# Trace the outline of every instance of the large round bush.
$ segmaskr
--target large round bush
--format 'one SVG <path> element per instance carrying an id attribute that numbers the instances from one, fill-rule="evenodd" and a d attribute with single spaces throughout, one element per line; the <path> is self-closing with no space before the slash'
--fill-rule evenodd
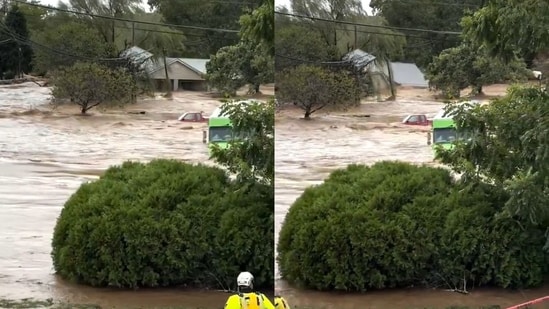
<path id="1" fill-rule="evenodd" d="M 255 274 L 258 287 L 273 287 L 273 193 L 270 188 L 257 184 L 243 186 L 233 182 L 222 169 L 200 165 L 192 165 L 173 160 L 156 160 L 147 164 L 131 162 L 109 168 L 99 180 L 82 185 L 65 204 L 54 231 L 52 256 L 54 267 L 59 275 L 70 280 L 95 286 L 138 287 L 171 286 L 175 285 L 218 286 L 219 282 L 232 285 L 239 271 L 248 270 Z"/>
<path id="2" fill-rule="evenodd" d="M 338 289 L 359 291 L 416 285 L 456 287 L 466 278 L 469 286 L 487 284 L 501 286 L 532 286 L 540 283 L 547 272 L 548 258 L 542 250 L 544 239 L 542 231 L 529 228 L 524 230 L 513 219 L 497 215 L 505 197 L 488 185 L 464 187 L 456 183 L 447 170 L 398 162 L 381 162 L 372 166 L 352 165 L 344 170 L 335 171 L 323 184 L 307 189 L 291 208 L 281 230 L 278 247 L 278 261 L 282 276 L 290 282 L 302 286 L 322 290 Z"/>

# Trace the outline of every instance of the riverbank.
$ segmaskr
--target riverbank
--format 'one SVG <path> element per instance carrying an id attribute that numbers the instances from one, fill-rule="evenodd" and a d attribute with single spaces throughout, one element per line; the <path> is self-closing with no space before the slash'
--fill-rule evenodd
<path id="1" fill-rule="evenodd" d="M 109 308 L 94 304 L 84 304 L 62 303 L 56 303 L 50 299 L 44 300 L 27 299 L 18 301 L 5 299 L 0 299 L 0 308 L 11 309 L 28 309 L 35 308 L 58 309 L 96 309 Z M 122 309 L 153 309 L 201 309 L 196 307 L 189 307 L 182 305 L 184 306 L 158 307 L 126 307 Z M 323 307 L 311 307 L 293 306 L 294 309 L 326 309 Z M 478 307 L 474 307 L 476 309 L 500 309 L 501 307 L 497 305 L 492 306 Z M 442 309 L 473 309 L 473 307 L 452 306 L 444 308 Z M 433 308 L 421 307 L 421 309 L 439 309 L 437 308 Z M 410 307 L 409 309 L 418 309 Z M 385 309 L 391 309 L 390 307 Z M 219 306 L 220 309 L 223 307 Z"/>

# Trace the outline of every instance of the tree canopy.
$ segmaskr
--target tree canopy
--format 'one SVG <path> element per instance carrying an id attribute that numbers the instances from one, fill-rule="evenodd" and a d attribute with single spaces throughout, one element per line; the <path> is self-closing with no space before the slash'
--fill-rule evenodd
<path id="1" fill-rule="evenodd" d="M 328 107 L 339 107 L 352 105 L 357 103 L 360 90 L 354 77 L 344 71 L 332 71 L 320 67 L 307 65 L 301 65 L 294 69 L 288 69 L 281 74 L 277 83 L 279 90 L 277 93 L 277 100 L 293 104 L 304 110 L 304 119 L 309 119 L 313 113 Z"/>
<path id="2" fill-rule="evenodd" d="M 232 181 L 223 169 L 183 163 L 177 160 L 159 160 L 148 163 L 126 162 L 119 166 L 112 166 L 98 180 L 84 184 L 67 200 L 56 223 L 52 243 L 52 257 L 55 270 L 62 278 L 75 282 L 102 287 L 122 287 L 126 288 L 187 286 L 225 289 L 234 285 L 234 276 L 240 271 L 251 271 L 254 275 L 256 288 L 273 288 L 273 190 L 260 184 L 247 185 L 245 191 L 240 183 Z"/>
<path id="3" fill-rule="evenodd" d="M 30 35 L 27 25 L 26 17 L 20 9 L 18 5 L 13 5 L 10 8 L 4 20 L 0 20 L 0 80 L 5 73 L 10 73 L 8 77 L 12 78 L 23 73 L 29 73 L 32 68 L 32 63 L 33 52 L 32 48 L 27 41 Z"/>
<path id="4" fill-rule="evenodd" d="M 546 202 L 549 197 L 549 130 L 549 94 L 537 87 L 511 87 L 506 96 L 492 101 L 489 105 L 471 106 L 467 104 L 449 105 L 447 109 L 449 113 L 453 113 L 458 130 L 466 131 L 470 136 L 470 142 L 458 144 L 453 150 L 440 152 L 440 160 L 452 167 L 456 172 L 463 173 L 465 178 L 473 185 L 483 181 L 491 182 L 506 190 L 510 196 L 506 203 L 504 214 L 522 219 L 525 224 L 536 223 L 543 227 L 549 227 L 549 213 Z"/>
<path id="5" fill-rule="evenodd" d="M 229 101 L 222 105 L 222 114 L 228 116 L 231 120 L 233 132 L 233 136 L 242 136 L 242 139 L 236 139 L 230 142 L 230 147 L 223 149 L 213 146 L 212 156 L 217 162 L 226 167 L 232 173 L 237 174 L 239 179 L 246 182 L 250 181 L 255 182 L 265 183 L 274 188 L 274 102 L 271 100 L 265 103 L 257 101 L 238 104 L 239 101 Z"/>
<path id="6" fill-rule="evenodd" d="M 529 65 L 538 52 L 549 50 L 549 34 L 546 30 L 546 25 L 549 24 L 549 2 L 542 0 L 523 1 L 517 0 L 488 0 L 486 5 L 470 16 L 465 17 L 462 22 L 464 32 L 465 36 L 487 47 L 492 54 L 507 59 L 513 58 L 517 55 L 524 58 Z"/>
<path id="7" fill-rule="evenodd" d="M 448 31 L 457 32 L 461 31 L 460 20 L 470 12 L 474 11 L 480 8 L 485 0 L 449 0 L 442 2 L 438 0 L 406 1 L 396 0 L 372 0 L 369 5 L 374 11 L 374 13 L 384 18 L 390 26 L 403 28 L 420 29 L 419 31 L 409 30 L 400 30 L 406 37 L 407 44 L 404 48 L 404 53 L 401 59 L 404 62 L 413 62 L 425 69 L 431 62 L 433 57 L 437 56 L 445 49 L 456 47 L 461 43 L 461 38 L 455 34 L 434 33 L 427 31 L 421 31 L 421 29 L 427 30 Z"/>
<path id="8" fill-rule="evenodd" d="M 460 98 L 460 91 L 468 87 L 472 87 L 472 94 L 481 94 L 483 86 L 500 82 L 517 81 L 525 81 L 530 73 L 527 70 L 525 64 L 522 60 L 515 58 L 506 63 L 501 60 L 491 57 L 485 48 L 481 47 L 476 47 L 470 43 L 465 42 L 457 47 L 450 48 L 441 52 L 428 67 L 426 76 L 432 87 L 443 92 L 446 97 Z"/>
<path id="9" fill-rule="evenodd" d="M 485 184 L 469 187 L 454 180 L 449 170 L 398 162 L 382 162 L 370 166 L 354 165 L 333 172 L 322 184 L 306 189 L 290 208 L 280 232 L 277 257 L 282 277 L 291 283 L 319 290 L 363 291 L 387 288 L 403 288 L 412 286 L 443 287 L 450 289 L 461 289 L 481 286 L 518 287 L 539 286 L 548 274 L 549 254 L 539 249 L 545 242 L 544 229 L 540 227 L 525 227 L 512 218 L 498 216 L 505 196 L 498 188 Z"/>

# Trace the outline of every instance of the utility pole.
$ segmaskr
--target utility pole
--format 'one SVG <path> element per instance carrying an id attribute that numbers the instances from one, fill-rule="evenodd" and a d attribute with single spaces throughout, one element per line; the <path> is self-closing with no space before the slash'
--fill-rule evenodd
<path id="1" fill-rule="evenodd" d="M 357 40 L 358 42 L 357 35 L 357 25 L 354 25 L 354 49 L 357 49 L 358 47 Z"/>
<path id="2" fill-rule="evenodd" d="M 135 22 L 132 22 L 132 46 L 135 46 Z"/>

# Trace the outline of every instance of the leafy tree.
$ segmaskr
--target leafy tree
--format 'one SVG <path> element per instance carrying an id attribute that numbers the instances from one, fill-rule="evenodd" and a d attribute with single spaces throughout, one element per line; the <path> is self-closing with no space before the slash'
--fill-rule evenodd
<path id="1" fill-rule="evenodd" d="M 30 35 L 28 29 L 27 29 L 26 18 L 20 10 L 18 5 L 12 5 L 4 21 L 0 21 L 0 41 L 2 42 L 0 45 L 0 79 L 5 72 L 10 72 L 14 75 L 20 76 L 25 72 L 29 72 L 32 68 L 31 63 L 33 55 L 33 51 L 28 40 Z"/>
<path id="2" fill-rule="evenodd" d="M 344 31 L 339 35 L 338 45 L 339 50 L 346 51 L 358 48 L 376 56 L 381 61 L 402 59 L 406 43 L 406 38 L 399 32 L 387 29 L 379 28 L 381 26 L 388 26 L 387 20 L 380 16 L 375 16 L 357 15 L 352 18 L 352 21 L 366 25 L 370 25 L 373 27 L 363 26 L 359 27 L 349 26 L 343 26 Z"/>
<path id="3" fill-rule="evenodd" d="M 359 15 L 366 15 L 360 0 L 291 0 L 291 6 L 292 10 L 295 14 L 337 21 L 343 21 L 348 20 L 354 16 Z M 321 34 L 327 44 L 334 46 L 338 46 L 339 39 L 338 36 L 338 31 L 339 25 L 331 22 L 324 22 L 320 23 L 315 23 L 315 27 Z"/>
<path id="4" fill-rule="evenodd" d="M 480 44 L 486 45 L 491 53 L 499 56 L 505 59 L 511 59 L 518 55 L 526 60 L 530 66 L 532 61 L 538 52 L 549 50 L 549 34 L 546 30 L 546 26 L 549 22 L 549 2 L 542 0 L 523 1 L 517 0 L 489 0 L 487 4 L 471 16 L 463 18 L 462 25 L 465 36 Z"/>
<path id="5" fill-rule="evenodd" d="M 40 7 L 30 5 L 26 5 L 23 3 L 19 3 L 19 9 L 25 17 L 27 21 L 27 26 L 32 38 L 36 32 L 46 29 L 49 25 L 47 21 L 49 11 Z M 40 4 L 40 2 L 36 0 L 24 0 L 24 2 L 32 4 Z"/>
<path id="6" fill-rule="evenodd" d="M 175 160 L 154 160 L 149 163 L 126 162 L 120 166 L 112 166 L 96 181 L 83 184 L 66 202 L 55 226 L 52 244 L 52 257 L 55 270 L 62 278 L 88 285 L 131 288 L 144 287 L 162 287 L 186 285 L 196 287 L 225 288 L 234 282 L 234 274 L 244 270 L 254 272 L 256 287 L 261 288 L 273 288 L 273 192 L 270 188 L 257 184 L 249 186 L 243 191 L 241 184 L 231 181 L 226 172 L 219 168 L 188 164 Z"/>
<path id="7" fill-rule="evenodd" d="M 308 120 L 313 113 L 327 107 L 343 107 L 355 104 L 357 96 L 360 90 L 354 78 L 349 75 L 346 71 L 332 71 L 319 67 L 307 65 L 301 65 L 296 68 L 284 71 L 277 80 L 277 100 L 284 102 L 290 102 L 302 109 L 304 112 L 304 118 Z"/>
<path id="8" fill-rule="evenodd" d="M 258 8 L 261 4 L 262 0 L 211 1 L 193 0 L 185 1 L 175 0 L 149 0 L 148 4 L 158 12 L 163 15 L 167 23 L 182 25 L 189 25 L 212 28 L 233 29 L 240 29 L 239 18 L 250 9 Z M 186 56 L 193 57 L 209 58 L 224 46 L 234 45 L 240 41 L 237 33 L 218 32 L 202 30 L 196 30 L 191 29 L 185 30 L 185 34 L 193 40 L 186 43 Z"/>
<path id="9" fill-rule="evenodd" d="M 523 223 L 536 223 L 543 227 L 549 227 L 549 209 L 546 202 L 549 197 L 549 157 L 547 128 L 549 128 L 549 94 L 535 87 L 512 87 L 505 97 L 493 100 L 489 105 L 472 107 L 466 104 L 449 106 L 447 111 L 453 113 L 458 128 L 469 133 L 471 138 L 470 142 L 459 144 L 451 151 L 440 151 L 440 159 L 454 170 L 463 174 L 463 178 L 474 185 L 482 181 L 488 181 L 506 190 L 510 197 L 506 202 L 503 213 L 521 218 Z"/>
<path id="10" fill-rule="evenodd" d="M 35 71 L 45 73 L 63 67 L 69 67 L 78 61 L 83 60 L 90 60 L 109 57 L 113 50 L 112 46 L 104 41 L 101 37 L 100 33 L 94 29 L 90 29 L 87 25 L 77 21 L 71 21 L 46 28 L 41 33 L 37 34 L 37 42 L 46 47 L 37 49 L 34 61 L 35 65 Z"/>
<path id="11" fill-rule="evenodd" d="M 544 229 L 522 226 L 511 218 L 497 216 L 505 196 L 498 188 L 486 184 L 468 187 L 456 182 L 448 170 L 399 162 L 380 162 L 371 166 L 355 165 L 333 172 L 323 184 L 308 188 L 294 203 L 287 214 L 280 233 L 277 258 L 282 277 L 291 283 L 319 290 L 363 291 L 373 289 L 444 285 L 450 288 L 460 288 L 465 279 L 468 287 L 475 286 L 524 287 L 541 285 L 548 272 L 549 254 L 538 249 L 544 242 Z"/>
<path id="12" fill-rule="evenodd" d="M 56 100 L 70 98 L 72 102 L 80 106 L 81 112 L 83 115 L 90 109 L 103 103 L 130 103 L 134 99 L 137 88 L 134 80 L 130 74 L 123 68 L 112 70 L 105 66 L 93 63 L 87 63 L 77 62 L 73 66 L 64 69 L 55 75 L 54 86 L 52 94 Z"/>
<path id="13" fill-rule="evenodd" d="M 231 173 L 237 174 L 241 181 L 248 181 L 265 183 L 274 189 L 274 103 L 273 100 L 266 103 L 257 102 L 249 102 L 244 104 L 232 101 L 223 104 L 222 109 L 222 113 L 230 118 L 232 123 L 233 136 L 246 136 L 243 139 L 233 140 L 228 148 L 224 149 L 214 146 L 212 150 L 212 156 L 215 161 L 228 168 Z"/>
<path id="14" fill-rule="evenodd" d="M 270 55 L 274 56 L 275 27 L 274 20 L 274 0 L 265 0 L 262 5 L 250 13 L 242 15 L 240 19 L 241 30 L 240 35 L 243 40 L 253 42 L 257 45 L 265 45 L 268 50 Z"/>
<path id="15" fill-rule="evenodd" d="M 313 31 L 305 24 L 300 24 L 294 23 L 284 27 L 277 27 L 275 40 L 276 58 L 275 67 L 277 74 L 286 69 L 298 66 L 304 61 L 309 61 L 315 63 L 326 61 L 334 58 L 338 51 L 334 47 L 327 44 L 322 38 L 319 32 Z"/>
<path id="16" fill-rule="evenodd" d="M 460 91 L 470 86 L 473 88 L 473 94 L 482 93 L 482 86 L 510 80 L 526 80 L 528 73 L 524 62 L 516 59 L 509 63 L 505 63 L 498 59 L 492 58 L 484 48 L 477 48 L 470 44 L 464 43 L 462 45 L 445 50 L 438 56 L 433 61 L 429 66 L 426 74 L 432 86 L 442 91 L 445 95 L 456 98 L 460 97 Z"/>
<path id="17" fill-rule="evenodd" d="M 460 1 L 450 0 L 443 3 L 437 0 L 406 1 L 396 0 L 370 0 L 370 6 L 375 13 L 387 20 L 389 26 L 405 28 L 428 29 L 459 32 L 461 30 L 459 22 L 463 16 L 472 10 L 479 9 L 485 0 L 470 0 Z M 406 44 L 402 60 L 406 62 L 413 62 L 424 69 L 431 63 L 432 59 L 446 49 L 456 47 L 460 44 L 461 40 L 458 35 L 448 34 L 438 34 L 426 32 L 410 31 L 400 31 L 406 35 Z"/>
<path id="18" fill-rule="evenodd" d="M 68 0 L 67 3 L 60 2 L 60 7 L 65 9 L 69 8 L 80 12 L 97 15 L 119 18 L 131 17 L 135 13 L 140 10 L 139 6 L 142 2 L 138 0 Z M 81 14 L 76 17 L 81 21 L 97 31 L 102 37 L 105 43 L 108 43 L 114 46 L 117 40 L 117 26 L 132 26 L 125 22 L 110 20 L 112 19 L 99 18 Z"/>
<path id="19" fill-rule="evenodd" d="M 207 78 L 211 85 L 227 95 L 235 96 L 237 90 L 246 84 L 250 85 L 249 93 L 259 93 L 259 88 L 261 84 L 274 81 L 274 62 L 272 57 L 266 52 L 264 47 L 260 45 L 256 46 L 249 42 L 242 41 L 236 45 L 223 47 L 215 54 L 207 64 Z"/>

